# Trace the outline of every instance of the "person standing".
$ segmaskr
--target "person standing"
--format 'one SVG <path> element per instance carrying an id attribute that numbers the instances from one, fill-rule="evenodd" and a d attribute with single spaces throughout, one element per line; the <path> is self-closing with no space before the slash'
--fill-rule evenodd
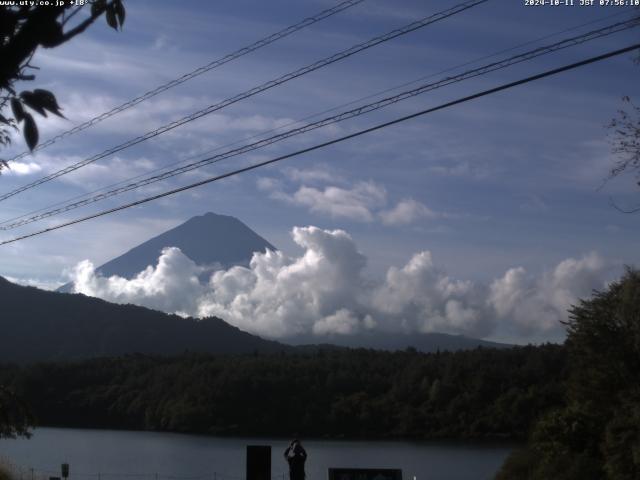
<path id="1" fill-rule="evenodd" d="M 304 466 L 307 458 L 307 454 L 304 448 L 298 439 L 294 439 L 287 448 L 283 454 L 289 465 L 290 480 L 305 480 L 305 471 Z"/>

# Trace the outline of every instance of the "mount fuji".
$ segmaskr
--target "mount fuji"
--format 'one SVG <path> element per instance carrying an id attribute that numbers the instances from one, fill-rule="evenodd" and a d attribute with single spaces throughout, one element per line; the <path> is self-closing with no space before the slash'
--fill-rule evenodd
<path id="1" fill-rule="evenodd" d="M 98 267 L 95 272 L 103 276 L 108 277 L 116 275 L 130 280 L 150 265 L 155 265 L 163 249 L 167 247 L 177 247 L 190 259 L 198 265 L 205 268 L 203 275 L 209 275 L 213 270 L 226 269 L 238 265 L 247 266 L 254 252 L 263 252 L 267 249 L 276 250 L 274 246 L 235 217 L 210 213 L 194 217 L 176 227 L 148 240 L 117 257 Z M 59 288 L 58 292 L 71 293 L 73 285 L 69 283 Z"/>

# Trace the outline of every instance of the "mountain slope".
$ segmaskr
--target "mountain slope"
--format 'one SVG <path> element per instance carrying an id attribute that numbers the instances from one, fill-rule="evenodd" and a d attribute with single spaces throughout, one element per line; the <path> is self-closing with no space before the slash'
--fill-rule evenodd
<path id="1" fill-rule="evenodd" d="M 117 275 L 127 278 L 131 278 L 149 265 L 155 265 L 162 249 L 166 247 L 178 247 L 188 257 L 200 266 L 204 266 L 217 264 L 224 268 L 240 264 L 248 264 L 254 251 L 264 252 L 266 248 L 277 249 L 235 217 L 220 215 L 209 212 L 201 216 L 194 217 L 182 224 L 155 237 L 143 243 L 114 259 L 97 268 L 98 272 L 105 276 Z"/>
<path id="2" fill-rule="evenodd" d="M 65 294 L 16 285 L 0 277 L 0 361 L 22 362 L 60 360 L 119 355 L 127 353 L 163 354 L 170 355 L 187 351 L 215 353 L 231 353 L 272 352 L 286 351 L 293 348 L 273 341 L 269 341 L 242 331 L 217 318 L 208 318 L 200 321 L 167 314 L 137 306 L 112 304 L 102 300 L 78 294 Z"/>
<path id="3" fill-rule="evenodd" d="M 98 267 L 96 271 L 104 276 L 118 276 L 130 279 L 150 265 L 155 265 L 164 247 L 178 247 L 184 254 L 198 265 L 217 269 L 240 265 L 248 265 L 253 252 L 263 252 L 267 249 L 276 250 L 276 248 L 235 217 L 210 213 L 194 217 L 182 224 L 144 242 L 118 257 Z M 70 292 L 72 284 L 66 284 L 57 290 L 61 292 Z"/>
<path id="4" fill-rule="evenodd" d="M 513 345 L 477 339 L 460 335 L 453 335 L 441 333 L 415 333 L 409 334 L 385 332 L 380 331 L 353 335 L 335 335 L 321 338 L 323 342 L 335 346 L 355 348 L 364 348 L 391 351 L 405 350 L 410 347 L 422 352 L 451 351 L 474 349 L 478 347 L 491 348 L 511 348 Z M 306 335 L 285 339 L 288 344 L 301 346 L 318 343 L 319 339 L 310 335 Z"/>
<path id="5" fill-rule="evenodd" d="M 480 347 L 506 348 L 511 346 L 466 337 L 435 333 L 407 335 L 382 332 L 362 335 L 318 337 L 310 335 L 285 339 L 286 344 L 263 339 L 240 330 L 215 317 L 199 320 L 171 315 L 137 306 L 113 304 L 99 299 L 78 294 L 65 294 L 16 285 L 0 277 L 0 362 L 24 362 L 66 360 L 119 355 L 135 353 L 173 355 L 187 351 L 220 354 L 290 352 L 313 352 L 320 348 L 331 349 L 344 347 L 386 350 L 403 350 L 410 346 L 424 352 L 465 350 Z"/>

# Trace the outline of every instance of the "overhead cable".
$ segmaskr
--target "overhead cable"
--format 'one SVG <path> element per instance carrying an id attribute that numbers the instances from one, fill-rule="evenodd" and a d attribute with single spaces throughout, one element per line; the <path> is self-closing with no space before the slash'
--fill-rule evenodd
<path id="1" fill-rule="evenodd" d="M 636 44 L 604 54 L 537 74 L 452 101 L 386 122 L 340 137 L 275 158 L 257 163 L 161 193 L 60 224 L 0 242 L 0 246 L 17 242 L 29 238 L 97 218 L 156 200 L 214 182 L 244 173 L 291 158 L 320 149 L 407 121 L 412 119 L 502 91 L 594 63 L 635 50 L 640 48 L 640 42 Z"/>
<path id="2" fill-rule="evenodd" d="M 42 150 L 62 139 L 96 125 L 106 119 L 118 114 L 163 92 L 243 56 L 284 38 L 298 31 L 365 1 L 366 0 L 346 0 L 331 8 L 327 9 L 255 42 L 248 46 L 239 49 L 179 77 L 156 87 L 144 93 L 86 121 L 37 145 L 33 151 Z M 14 161 L 30 155 L 32 151 L 25 151 L 6 161 Z"/>
<path id="3" fill-rule="evenodd" d="M 87 205 L 164 180 L 233 157 L 244 154 L 289 138 L 375 111 L 415 96 L 456 83 L 483 75 L 548 54 L 638 26 L 640 22 L 640 16 L 632 19 L 620 22 L 548 45 L 544 46 L 452 76 L 405 91 L 314 122 L 309 123 L 234 149 L 139 180 L 78 201 L 73 202 L 9 223 L 0 224 L 0 230 L 9 230 L 15 228 Z"/>
<path id="4" fill-rule="evenodd" d="M 121 144 L 104 151 L 98 154 L 80 161 L 7 193 L 0 195 L 0 202 L 11 197 L 74 171 L 108 156 L 162 134 L 233 104 L 301 76 L 351 56 L 362 51 L 460 13 L 477 5 L 484 3 L 490 0 L 471 0 L 411 23 L 380 36 L 375 37 L 366 42 L 358 44 L 331 56 L 323 59 L 267 82 L 242 93 L 207 107 Z"/>

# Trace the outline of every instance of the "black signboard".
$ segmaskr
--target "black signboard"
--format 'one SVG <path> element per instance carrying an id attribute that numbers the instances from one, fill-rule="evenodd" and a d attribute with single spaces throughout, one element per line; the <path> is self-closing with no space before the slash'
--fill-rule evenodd
<path id="1" fill-rule="evenodd" d="M 328 480 L 402 480 L 402 469 L 370 469 L 348 468 L 329 468 L 328 473 Z"/>
<path id="2" fill-rule="evenodd" d="M 246 480 L 271 480 L 271 446 L 257 445 L 248 445 L 246 448 Z"/>

